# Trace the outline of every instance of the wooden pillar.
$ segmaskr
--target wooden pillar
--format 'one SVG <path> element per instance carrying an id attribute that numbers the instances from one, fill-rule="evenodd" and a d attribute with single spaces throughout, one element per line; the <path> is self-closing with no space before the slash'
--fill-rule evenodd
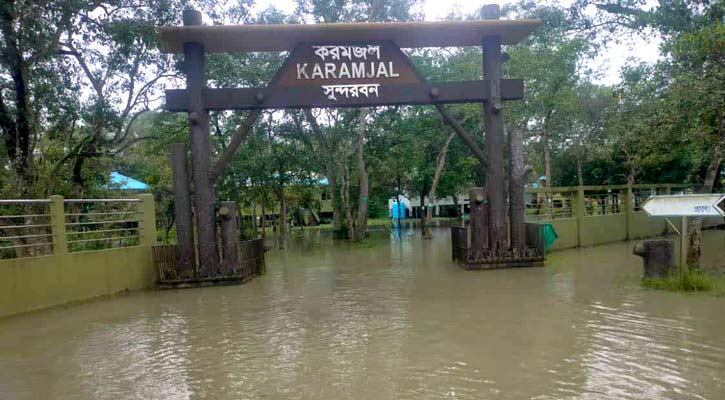
<path id="1" fill-rule="evenodd" d="M 525 248 L 525 189 L 523 177 L 524 173 L 523 147 L 521 131 L 515 127 L 509 131 L 509 218 L 511 247 L 515 255 L 523 255 Z"/>
<path id="2" fill-rule="evenodd" d="M 474 254 L 474 259 L 481 256 L 475 256 L 483 253 L 487 247 L 488 238 L 487 223 L 486 188 L 480 187 L 474 187 L 469 189 L 469 201 L 470 209 L 469 213 L 470 229 L 470 241 L 469 254 Z"/>
<path id="3" fill-rule="evenodd" d="M 197 227 L 197 232 L 200 276 L 205 277 L 211 276 L 216 271 L 219 262 L 216 241 L 216 232 L 214 202 L 214 186 L 210 176 L 211 168 L 211 148 L 210 144 L 208 111 L 204 108 L 204 90 L 206 85 L 204 48 L 202 44 L 186 42 L 184 46 L 184 63 L 187 80 L 187 86 L 191 151 L 192 161 L 192 175 L 194 187 L 194 205 Z M 184 25 L 201 25 L 201 13 L 194 10 L 185 10 L 183 15 Z"/>
<path id="4" fill-rule="evenodd" d="M 194 245 L 193 218 L 191 207 L 191 192 L 188 171 L 188 163 L 185 145 L 184 143 L 173 143 L 171 146 L 171 161 L 174 195 L 174 207 L 175 215 L 177 242 L 180 254 L 180 268 L 182 276 L 188 278 L 192 278 L 195 273 L 196 258 Z"/>
<path id="5" fill-rule="evenodd" d="M 232 201 L 221 202 L 219 213 L 221 217 L 221 233 L 222 255 L 222 262 L 221 271 L 222 275 L 228 275 L 236 272 L 239 264 L 238 255 L 238 248 L 237 203 Z"/>
<path id="6" fill-rule="evenodd" d="M 506 189 L 504 175 L 504 151 L 505 153 L 503 126 L 502 103 L 500 96 L 500 81 L 502 74 L 501 40 L 499 36 L 485 36 L 483 40 L 483 79 L 490 81 L 491 96 L 489 101 L 484 102 L 484 122 L 486 155 L 487 159 L 486 172 L 486 190 L 488 201 L 488 228 L 489 248 L 495 253 L 508 249 L 508 233 L 506 221 L 507 210 L 506 197 Z M 484 10 L 484 17 L 488 19 L 498 19 L 500 15 L 499 5 L 485 5 Z"/>

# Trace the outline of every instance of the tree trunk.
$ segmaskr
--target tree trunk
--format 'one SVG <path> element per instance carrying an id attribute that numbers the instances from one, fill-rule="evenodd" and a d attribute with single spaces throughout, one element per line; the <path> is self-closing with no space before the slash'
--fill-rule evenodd
<path id="1" fill-rule="evenodd" d="M 464 213 L 461 209 L 461 205 L 459 203 L 458 196 L 454 194 L 452 197 L 456 212 L 456 217 L 459 223 L 463 222 Z"/>
<path id="2" fill-rule="evenodd" d="M 252 208 L 252 220 L 253 238 L 257 239 L 258 229 L 257 219 L 256 206 L 256 200 L 252 200 L 251 206 Z"/>
<path id="3" fill-rule="evenodd" d="M 209 113 L 204 104 L 204 90 L 206 86 L 206 70 L 205 57 L 203 45 L 196 43 L 184 43 L 184 66 L 187 78 L 187 86 L 189 117 L 189 128 L 192 162 L 192 178 L 194 186 L 194 208 L 196 220 L 198 247 L 199 270 L 202 277 L 212 276 L 214 271 L 218 271 L 219 259 L 219 253 L 217 247 L 215 201 L 215 190 L 211 175 L 211 147 L 209 131 Z"/>
<path id="4" fill-rule="evenodd" d="M 266 238 L 266 197 L 264 193 L 262 194 L 261 203 L 261 218 L 262 230 L 261 237 L 263 241 L 263 243 Z"/>
<path id="5" fill-rule="evenodd" d="M 305 116 L 312 129 L 313 133 L 317 139 L 322 153 L 320 157 L 325 166 L 326 176 L 327 177 L 333 212 L 333 231 L 337 233 L 341 230 L 343 213 L 341 209 L 340 198 L 337 191 L 337 170 L 334 156 L 336 152 L 334 148 L 334 143 L 330 138 L 326 138 L 317 122 L 316 118 L 310 109 L 303 109 Z"/>
<path id="6" fill-rule="evenodd" d="M 511 247 L 515 255 L 523 256 L 525 249 L 525 190 L 523 177 L 524 173 L 523 144 L 521 130 L 517 127 L 513 127 L 509 132 L 509 212 L 510 234 Z"/>
<path id="7" fill-rule="evenodd" d="M 448 137 L 437 157 L 436 162 L 436 167 L 430 191 L 428 196 L 430 205 L 436 203 L 436 195 L 437 187 L 445 165 L 446 157 L 448 148 L 455 134 L 455 132 L 448 136 Z M 426 210 L 424 226 L 425 227 L 424 234 L 424 238 L 432 238 L 432 217 L 433 211 L 431 206 Z"/>
<path id="8" fill-rule="evenodd" d="M 280 218 L 279 225 L 279 249 L 284 249 L 284 246 L 286 238 L 287 226 L 286 199 L 284 187 L 283 185 L 278 191 L 278 197 L 280 205 L 280 209 L 279 218 Z"/>
<path id="9" fill-rule="evenodd" d="M 425 236 L 426 232 L 426 219 L 425 192 L 425 186 L 424 186 L 423 190 L 421 190 L 419 198 L 419 208 L 418 217 L 420 221 L 421 225 L 421 231 L 424 236 Z"/>
<path id="10" fill-rule="evenodd" d="M 332 160 L 330 161 L 326 168 L 327 173 L 328 185 L 333 213 L 333 231 L 338 232 L 342 226 L 342 211 L 340 205 L 340 199 L 338 191 L 336 168 Z"/>
<path id="11" fill-rule="evenodd" d="M 362 108 L 360 114 L 359 121 L 357 147 L 357 160 L 359 180 L 359 190 L 357 214 L 357 218 L 355 228 L 355 240 L 358 241 L 365 239 L 368 213 L 368 197 L 369 185 L 368 178 L 364 156 L 364 142 L 366 126 L 367 109 Z"/>
<path id="12" fill-rule="evenodd" d="M 549 143 L 549 134 L 548 130 L 544 129 L 542 133 L 543 145 L 545 176 L 546 183 L 546 188 L 551 188 L 551 165 Z M 545 194 L 546 207 L 547 213 L 551 220 L 552 214 L 552 205 L 551 192 L 547 191 Z"/>
<path id="13" fill-rule="evenodd" d="M 500 98 L 492 98 L 483 104 L 484 114 L 485 148 L 486 162 L 486 193 L 488 202 L 486 206 L 489 216 L 488 221 L 488 231 L 489 249 L 494 254 L 505 251 L 509 248 L 508 238 L 509 234 L 507 224 L 507 200 L 505 178 L 505 167 L 504 156 L 505 150 L 503 126 L 503 112 Z M 483 39 L 483 76 L 493 84 L 498 85 L 502 76 L 501 63 L 502 65 L 501 38 L 496 36 L 488 36 Z"/>
<path id="14" fill-rule="evenodd" d="M 350 203 L 350 193 L 349 195 L 350 178 L 347 166 L 343 165 L 343 184 L 341 190 L 342 190 L 343 206 L 345 211 L 348 237 L 348 240 L 352 241 L 355 237 L 354 228 L 354 220 L 352 215 L 352 211 Z"/>
<path id="15" fill-rule="evenodd" d="M 725 115 L 721 115 L 719 123 L 718 134 L 719 138 L 714 147 L 711 161 L 707 169 L 703 185 L 700 190 L 700 193 L 712 193 L 717 179 L 720 175 L 720 171 L 723 158 L 723 146 L 725 146 Z M 700 269 L 700 264 L 702 233 L 702 219 L 699 217 L 690 218 L 688 229 L 689 233 L 689 243 L 686 262 L 690 268 Z"/>
<path id="16" fill-rule="evenodd" d="M 576 154 L 576 164 L 577 172 L 578 186 L 584 186 L 583 179 L 583 152 L 582 145 L 578 139 L 576 142 L 575 156 Z"/>
<path id="17" fill-rule="evenodd" d="M 177 244 L 180 254 L 180 268 L 184 277 L 191 278 L 195 276 L 196 262 L 196 257 L 194 239 L 193 216 L 191 206 L 191 197 L 188 173 L 188 163 L 185 143 L 173 143 L 171 146 L 171 162 L 174 191 L 175 218 L 177 227 Z"/>

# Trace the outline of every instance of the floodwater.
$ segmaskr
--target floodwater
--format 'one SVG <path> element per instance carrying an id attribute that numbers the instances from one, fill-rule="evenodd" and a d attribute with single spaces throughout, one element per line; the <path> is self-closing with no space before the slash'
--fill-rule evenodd
<path id="1" fill-rule="evenodd" d="M 410 235 L 394 241 L 381 232 L 364 245 L 331 244 L 317 232 L 308 231 L 291 239 L 287 250 L 268 253 L 268 275 L 240 286 L 137 293 L 0 320 L 0 399 L 562 399 L 725 399 L 725 298 L 705 294 L 689 295 L 653 291 L 640 288 L 641 260 L 631 254 L 631 242 L 552 253 L 546 268 L 481 271 L 465 271 L 450 261 L 448 230 L 437 230 L 433 241 Z M 723 262 L 725 232 L 706 232 L 705 262 Z"/>

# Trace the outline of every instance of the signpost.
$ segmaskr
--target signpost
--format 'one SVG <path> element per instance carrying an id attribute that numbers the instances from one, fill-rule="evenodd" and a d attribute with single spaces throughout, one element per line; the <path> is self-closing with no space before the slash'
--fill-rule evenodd
<path id="1" fill-rule="evenodd" d="M 687 229 L 687 217 L 721 217 L 725 216 L 725 211 L 723 207 L 725 200 L 725 194 L 684 194 L 682 195 L 672 195 L 652 196 L 643 203 L 642 208 L 649 216 L 659 216 L 664 217 L 668 223 L 681 236 L 680 251 L 680 267 L 685 269 Z M 679 230 L 671 223 L 668 217 L 681 217 L 681 226 Z"/>

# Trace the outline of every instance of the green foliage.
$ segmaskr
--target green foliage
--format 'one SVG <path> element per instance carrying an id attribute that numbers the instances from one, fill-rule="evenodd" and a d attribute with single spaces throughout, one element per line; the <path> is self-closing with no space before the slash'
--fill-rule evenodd
<path id="1" fill-rule="evenodd" d="M 717 285 L 715 279 L 711 276 L 695 270 L 689 270 L 682 273 L 673 273 L 661 278 L 650 278 L 643 280 L 642 285 L 645 287 L 658 290 L 662 290 L 678 292 L 687 292 L 710 291 Z"/>

